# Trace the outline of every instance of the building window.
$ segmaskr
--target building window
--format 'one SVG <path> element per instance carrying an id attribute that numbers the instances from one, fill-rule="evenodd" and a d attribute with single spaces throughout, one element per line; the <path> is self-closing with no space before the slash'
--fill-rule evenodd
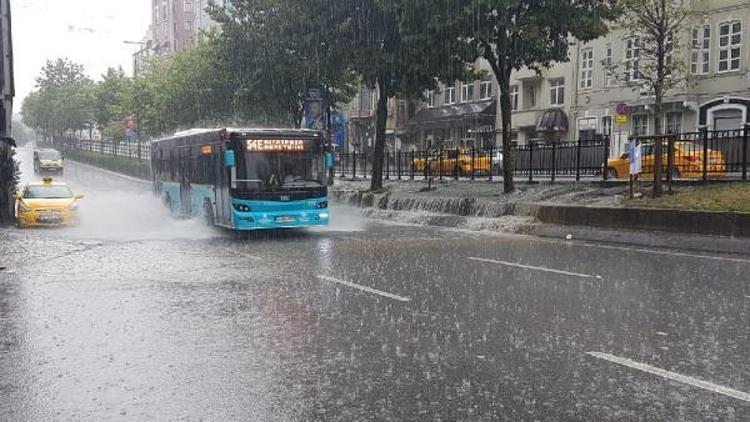
<path id="1" fill-rule="evenodd" d="M 555 106 L 559 106 L 564 105 L 565 101 L 565 84 L 564 79 L 550 80 L 550 105 Z"/>
<path id="2" fill-rule="evenodd" d="M 639 80 L 640 78 L 640 42 L 639 38 L 635 37 L 631 37 L 626 40 L 625 63 L 625 73 L 624 77 L 626 82 Z"/>
<path id="3" fill-rule="evenodd" d="M 523 107 L 529 109 L 527 108 L 532 108 L 536 107 L 536 98 L 537 88 L 536 84 L 532 83 L 524 83 L 523 88 Z"/>
<path id="4" fill-rule="evenodd" d="M 186 12 L 192 12 L 193 10 L 193 5 L 191 0 L 185 0 L 185 5 L 184 7 Z"/>
<path id="5" fill-rule="evenodd" d="M 446 86 L 445 91 L 445 104 L 455 104 L 456 100 L 455 90 L 455 86 L 453 85 L 449 85 L 451 86 Z"/>
<path id="6" fill-rule="evenodd" d="M 719 51 L 718 72 L 725 72 L 739 70 L 741 61 L 742 24 L 738 21 L 728 22 L 719 24 Z"/>
<path id="7" fill-rule="evenodd" d="M 470 102 L 474 100 L 474 84 L 472 83 L 464 83 L 462 86 L 462 102 Z"/>
<path id="8" fill-rule="evenodd" d="M 493 85 L 492 81 L 482 81 L 480 84 L 480 100 L 492 99 L 493 95 Z"/>
<path id="9" fill-rule="evenodd" d="M 167 21 L 168 19 L 168 7 L 167 0 L 163 0 L 162 5 L 162 19 L 163 21 Z"/>
<path id="10" fill-rule="evenodd" d="M 511 110 L 516 111 L 514 110 L 518 110 L 519 100 L 519 86 L 517 85 L 514 85 L 510 86 L 510 92 Z"/>
<path id="11" fill-rule="evenodd" d="M 710 44 L 711 30 L 709 25 L 704 25 L 706 26 L 693 28 L 692 37 L 691 59 L 690 68 L 691 74 L 696 75 L 705 75 L 709 73 L 710 69 Z"/>
<path id="12" fill-rule="evenodd" d="M 610 67 L 612 66 L 613 62 L 613 49 L 612 44 L 607 44 L 605 49 L 604 72 L 604 86 L 611 86 L 613 82 L 613 77 L 612 72 Z"/>
<path id="13" fill-rule="evenodd" d="M 648 124 L 648 115 L 644 114 L 632 115 L 632 130 L 634 136 L 647 136 L 649 131 Z"/>
<path id="14" fill-rule="evenodd" d="M 670 134 L 677 134 L 682 133 L 682 128 L 683 112 L 667 112 L 665 119 L 665 133 Z"/>
<path id="15" fill-rule="evenodd" d="M 593 82 L 594 51 L 593 48 L 589 47 L 582 50 L 581 55 L 580 72 L 581 70 L 580 79 L 580 89 L 588 89 L 592 88 Z"/>
<path id="16" fill-rule="evenodd" d="M 186 31 L 191 32 L 193 31 L 193 22 L 191 20 L 187 20 L 186 23 Z"/>
<path id="17" fill-rule="evenodd" d="M 435 92 L 433 91 L 429 91 L 427 97 L 427 107 L 429 107 L 430 108 L 435 107 Z"/>

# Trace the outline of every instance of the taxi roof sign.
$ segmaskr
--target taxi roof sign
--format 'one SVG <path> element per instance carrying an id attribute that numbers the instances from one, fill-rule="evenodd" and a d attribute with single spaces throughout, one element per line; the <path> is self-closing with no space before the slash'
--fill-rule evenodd
<path id="1" fill-rule="evenodd" d="M 53 179 L 49 177 L 47 177 L 43 178 L 44 185 L 45 184 L 51 184 L 53 183 Z"/>

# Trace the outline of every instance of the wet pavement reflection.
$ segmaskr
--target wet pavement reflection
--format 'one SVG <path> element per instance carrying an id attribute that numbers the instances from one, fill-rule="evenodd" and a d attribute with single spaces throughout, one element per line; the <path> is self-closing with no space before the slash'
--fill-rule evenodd
<path id="1" fill-rule="evenodd" d="M 148 193 L 150 187 L 69 163 L 65 179 L 87 195 L 81 227 L 59 230 L 0 229 L 0 264 L 9 268 L 0 273 L 0 420 L 255 420 L 260 421 L 453 420 L 696 420 L 741 421 L 750 419 L 750 402 L 597 358 L 588 352 L 608 353 L 745 393 L 750 392 L 750 284 L 750 258 L 651 254 L 640 251 L 524 237 L 391 224 L 360 219 L 355 209 L 336 209 L 332 228 L 238 236 L 202 227 L 198 222 L 173 220 Z"/>

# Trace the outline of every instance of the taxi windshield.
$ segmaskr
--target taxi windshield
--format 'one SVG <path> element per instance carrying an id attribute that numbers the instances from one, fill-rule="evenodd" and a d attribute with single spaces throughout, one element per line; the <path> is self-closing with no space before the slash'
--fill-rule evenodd
<path id="1" fill-rule="evenodd" d="M 40 160 L 49 161 L 57 161 L 61 160 L 61 156 L 59 152 L 57 151 L 40 151 L 38 154 Z"/>
<path id="2" fill-rule="evenodd" d="M 29 199 L 67 199 L 73 197 L 73 193 L 67 186 L 51 185 L 45 185 L 41 186 L 31 186 L 27 187 L 22 198 Z"/>

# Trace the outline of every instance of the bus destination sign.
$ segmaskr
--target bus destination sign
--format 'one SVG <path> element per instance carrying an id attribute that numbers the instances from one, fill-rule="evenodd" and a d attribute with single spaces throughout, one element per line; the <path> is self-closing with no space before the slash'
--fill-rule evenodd
<path id="1" fill-rule="evenodd" d="M 305 140 L 295 139 L 251 139 L 246 141 L 247 150 L 251 152 L 303 152 L 308 150 L 308 144 Z"/>

